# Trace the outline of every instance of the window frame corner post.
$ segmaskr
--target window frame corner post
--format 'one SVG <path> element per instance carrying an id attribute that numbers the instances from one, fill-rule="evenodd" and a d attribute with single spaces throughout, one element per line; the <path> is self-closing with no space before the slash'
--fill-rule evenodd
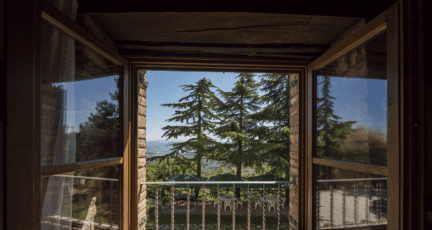
<path id="1" fill-rule="evenodd" d="M 133 92 L 131 91 L 133 82 L 133 79 L 131 78 L 129 62 L 130 61 L 124 60 L 123 67 L 123 80 L 122 84 L 123 96 L 123 104 L 122 108 L 123 120 L 123 155 L 124 161 L 122 169 L 123 169 L 122 186 L 123 186 L 122 193 L 122 208 L 120 220 L 121 225 L 123 230 L 127 230 L 131 229 L 133 205 L 132 206 L 131 199 L 132 191 L 134 187 L 134 183 L 132 183 L 131 176 L 133 174 L 131 168 L 132 158 L 134 146 L 135 145 L 133 131 L 133 113 L 131 113 L 132 105 L 133 100 L 131 96 Z"/>
<path id="2" fill-rule="evenodd" d="M 399 39 L 400 55 L 399 59 L 400 63 L 399 67 L 400 73 L 400 95 L 399 99 L 400 107 L 400 165 L 401 169 L 400 176 L 400 196 L 399 217 L 401 218 L 400 225 L 400 229 L 425 229 L 428 223 L 426 221 L 426 195 L 425 191 L 426 177 L 426 170 L 425 159 L 427 152 L 426 147 L 427 143 L 426 136 L 427 129 L 426 104 L 426 81 L 424 61 L 425 55 L 425 49 L 424 16 L 426 13 L 424 9 L 426 4 L 424 0 L 401 0 L 400 5 L 398 18 L 399 22 Z"/>
<path id="3" fill-rule="evenodd" d="M 25 0 L 23 1 L 9 1 L 5 4 L 6 24 L 5 32 L 6 40 L 6 76 L 7 82 L 6 86 L 7 94 L 6 104 L 7 108 L 6 123 L 6 182 L 6 209 L 5 228 L 10 229 L 40 229 L 41 214 L 40 203 L 40 153 L 41 149 L 40 96 L 40 64 L 41 38 L 40 34 L 41 18 L 41 1 L 35 0 Z"/>

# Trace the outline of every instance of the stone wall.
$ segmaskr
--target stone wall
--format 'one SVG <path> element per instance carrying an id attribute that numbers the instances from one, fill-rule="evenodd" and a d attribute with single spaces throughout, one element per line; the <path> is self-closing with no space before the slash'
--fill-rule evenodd
<path id="1" fill-rule="evenodd" d="M 138 220 L 138 230 L 145 229 L 145 225 L 144 223 L 141 225 L 139 224 L 143 218 L 146 214 L 146 196 L 147 194 L 146 189 L 146 185 L 141 185 L 141 181 L 146 181 L 145 174 L 146 176 L 146 91 L 148 84 L 145 70 L 139 70 L 138 73 L 138 117 L 137 121 L 138 129 L 138 153 L 137 157 L 138 167 Z"/>
<path id="2" fill-rule="evenodd" d="M 299 119 L 299 74 L 290 74 L 290 80 L 291 84 L 290 88 L 291 98 L 290 105 L 291 103 L 290 114 L 290 154 L 290 181 L 293 181 L 295 183 L 290 185 L 289 194 L 289 205 L 290 209 L 289 211 L 290 229 L 298 229 L 299 214 L 299 199 L 298 180 L 299 170 L 298 166 L 299 158 Z"/>

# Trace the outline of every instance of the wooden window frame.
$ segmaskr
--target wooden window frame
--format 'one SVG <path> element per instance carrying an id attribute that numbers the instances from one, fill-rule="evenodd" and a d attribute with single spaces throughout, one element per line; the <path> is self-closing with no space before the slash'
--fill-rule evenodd
<path id="1" fill-rule="evenodd" d="M 233 58 L 229 56 L 210 57 L 188 56 L 165 56 L 159 57 L 134 54 L 124 54 L 124 57 L 130 60 L 130 66 L 133 84 L 133 89 L 137 88 L 138 71 L 143 69 L 153 71 L 157 70 L 168 71 L 185 71 L 208 72 L 239 72 L 262 73 L 295 73 L 299 74 L 299 134 L 299 143 L 304 142 L 302 134 L 304 130 L 303 124 L 305 123 L 304 116 L 301 116 L 304 110 L 305 94 L 300 89 L 305 88 L 305 77 L 307 73 L 307 65 L 302 61 L 295 62 L 291 61 L 287 61 L 251 58 Z M 298 190 L 299 194 L 299 212 L 298 229 L 304 229 L 303 213 L 305 213 L 304 206 L 302 205 L 304 185 L 303 180 L 299 180 L 299 186 Z M 132 203 L 135 208 L 132 214 L 134 218 L 138 219 L 138 207 L 137 200 L 133 200 Z M 132 121 L 137 122 L 137 107 L 132 110 L 133 117 Z M 299 165 L 304 165 L 304 154 L 299 154 Z M 138 95 L 136 91 L 136 96 L 132 97 L 132 100 L 136 100 L 131 104 L 137 106 L 138 104 Z M 137 143 L 138 137 L 134 138 L 133 150 L 137 150 Z M 299 173 L 299 178 L 305 177 L 303 170 L 300 166 Z M 131 166 L 133 172 L 138 172 L 138 164 Z M 138 153 L 134 152 L 131 157 L 136 158 Z M 303 146 L 299 146 L 299 152 L 302 152 Z M 133 190 L 131 194 L 137 194 L 137 191 Z M 137 129 L 132 131 L 136 133 Z"/>
<path id="2" fill-rule="evenodd" d="M 7 51 L 8 83 L 7 88 L 12 90 L 8 91 L 7 136 L 7 165 L 12 166 L 7 168 L 7 209 L 8 213 L 4 227 L 8 229 L 40 229 L 41 221 L 41 213 L 40 186 L 41 178 L 63 173 L 117 165 L 121 168 L 119 199 L 121 210 L 119 215 L 121 229 L 130 230 L 130 219 L 131 207 L 129 198 L 130 190 L 134 183 L 130 183 L 130 163 L 132 159 L 130 156 L 131 122 L 129 110 L 130 106 L 130 81 L 127 68 L 128 62 L 114 49 L 106 45 L 87 30 L 48 3 L 42 1 L 26 0 L 20 2 L 8 1 L 7 10 Z M 43 19 L 74 39 L 115 64 L 123 66 L 120 75 L 121 82 L 119 92 L 121 96 L 120 111 L 120 136 L 122 143 L 122 156 L 42 167 L 40 163 L 41 145 L 41 112 L 40 65 L 41 41 L 40 36 L 42 19 Z M 23 76 L 30 76 L 31 81 L 23 81 Z M 26 106 L 27 110 L 22 110 L 22 106 Z"/>
<path id="3" fill-rule="evenodd" d="M 316 192 L 316 169 L 318 165 L 326 166 L 367 173 L 371 173 L 388 177 L 388 225 L 388 229 L 398 229 L 400 225 L 400 213 L 402 212 L 400 202 L 402 198 L 400 191 L 401 180 L 400 173 L 401 157 L 402 153 L 400 132 L 401 122 L 400 118 L 401 114 L 400 105 L 402 104 L 400 86 L 401 76 L 399 70 L 399 55 L 400 51 L 399 40 L 399 26 L 398 21 L 399 7 L 399 3 L 397 3 L 361 28 L 354 32 L 314 61 L 309 64 L 307 77 L 308 87 L 308 106 L 307 117 L 308 115 L 307 133 L 308 137 L 306 145 L 307 151 L 306 162 L 307 174 L 306 181 L 307 187 L 305 195 L 307 198 L 307 221 L 308 229 L 316 229 L 316 219 L 314 213 L 316 206 L 314 199 Z M 317 84 L 315 71 L 328 64 L 350 51 L 357 46 L 371 39 L 384 31 L 387 31 L 387 65 L 388 99 L 387 122 L 391 122 L 392 125 L 388 126 L 387 144 L 388 148 L 387 153 L 387 167 L 335 160 L 323 159 L 315 156 L 316 142 L 316 94 L 316 88 Z"/>

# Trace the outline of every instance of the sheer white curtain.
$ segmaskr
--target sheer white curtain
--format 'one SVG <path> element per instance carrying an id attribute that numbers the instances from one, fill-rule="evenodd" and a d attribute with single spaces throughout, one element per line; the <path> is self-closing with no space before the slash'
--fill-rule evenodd
<path id="1" fill-rule="evenodd" d="M 75 161 L 76 147 L 76 138 L 75 134 L 71 129 L 74 125 L 75 118 L 74 114 L 75 110 L 74 91 L 75 69 L 75 41 L 51 25 L 44 23 L 42 26 L 42 69 L 43 79 L 49 79 L 42 83 L 42 91 L 49 90 L 56 92 L 57 102 L 54 110 L 41 110 L 46 113 L 52 113 L 50 117 L 55 117 L 59 118 L 47 122 L 47 126 L 41 129 L 47 129 L 46 132 L 51 134 L 54 141 L 42 143 L 42 166 L 55 165 L 73 162 Z M 74 177 L 51 176 L 47 178 L 42 178 L 42 183 L 41 187 L 42 191 L 42 221 L 48 221 L 56 224 L 42 224 L 40 229 L 72 229 L 72 201 Z M 75 21 L 78 4 L 76 0 L 48 0 L 47 2 L 55 7 Z"/>

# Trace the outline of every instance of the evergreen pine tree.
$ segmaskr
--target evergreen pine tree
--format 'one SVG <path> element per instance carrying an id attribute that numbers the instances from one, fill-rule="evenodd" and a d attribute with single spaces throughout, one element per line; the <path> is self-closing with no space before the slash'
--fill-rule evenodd
<path id="1" fill-rule="evenodd" d="M 341 140 L 350 132 L 354 130 L 350 127 L 357 122 L 353 121 L 340 122 L 341 117 L 334 114 L 333 107 L 334 104 L 332 100 L 334 100 L 337 98 L 330 96 L 330 90 L 331 84 L 329 76 L 322 76 L 323 81 L 317 84 L 322 84 L 321 94 L 322 98 L 317 98 L 317 132 L 318 136 L 317 149 L 317 156 L 319 157 L 331 159 L 337 159 L 341 154 L 339 150 Z M 327 170 L 324 172 L 320 172 L 321 177 L 330 179 L 331 168 L 327 166 Z"/>
<path id="2" fill-rule="evenodd" d="M 261 141 L 255 142 L 254 148 L 260 153 L 261 163 L 266 163 L 272 170 L 268 173 L 279 177 L 286 178 L 287 182 L 289 179 L 289 169 L 290 135 L 290 81 L 289 74 L 266 74 L 261 76 L 261 90 L 265 93 L 263 98 L 267 105 L 259 112 L 253 115 L 252 116 L 256 127 L 252 134 Z M 289 191 L 287 189 L 286 193 L 287 199 L 288 197 Z M 262 167 L 262 165 L 258 165 L 258 167 Z"/>
<path id="3" fill-rule="evenodd" d="M 109 102 L 108 100 L 98 101 L 95 108 L 96 113 L 90 113 L 87 121 L 79 125 L 79 131 L 76 135 L 76 161 L 83 161 L 98 158 L 118 156 L 121 150 L 120 147 L 120 136 L 119 101 L 118 91 L 120 86 L 118 78 L 114 78 L 117 86 L 115 93 L 109 93 L 110 97 L 113 102 Z"/>
<path id="4" fill-rule="evenodd" d="M 174 126 L 168 125 L 162 128 L 165 132 L 162 137 L 166 137 L 167 140 L 173 138 L 177 139 L 180 136 L 190 137 L 188 141 L 173 144 L 171 153 L 164 156 L 148 158 L 148 160 L 166 160 L 170 158 L 175 158 L 181 154 L 186 153 L 194 153 L 194 157 L 190 160 L 195 161 L 197 166 L 196 173 L 197 176 L 201 176 L 202 168 L 201 162 L 204 157 L 209 154 L 211 150 L 218 143 L 208 136 L 215 128 L 214 120 L 219 118 L 213 112 L 215 108 L 215 102 L 218 100 L 211 88 L 216 88 L 211 82 L 204 77 L 193 85 L 182 85 L 183 91 L 190 92 L 188 95 L 180 99 L 178 103 L 161 104 L 162 106 L 176 109 L 173 117 L 167 120 L 169 122 L 180 122 L 185 124 L 183 125 Z M 195 198 L 197 198 L 199 192 L 197 187 Z"/>
<path id="5" fill-rule="evenodd" d="M 241 73 L 235 78 L 239 78 L 231 92 L 225 92 L 219 89 L 219 92 L 224 100 L 224 102 L 219 102 L 218 112 L 220 116 L 223 120 L 217 130 L 217 135 L 223 139 L 227 140 L 223 145 L 223 151 L 215 151 L 220 154 L 214 158 L 218 160 L 223 160 L 227 163 L 236 166 L 236 175 L 241 176 L 242 170 L 242 166 L 253 166 L 257 160 L 257 155 L 251 146 L 252 142 L 256 141 L 250 134 L 251 128 L 253 125 L 249 116 L 259 110 L 262 102 L 261 98 L 258 94 L 258 84 L 253 77 L 256 75 L 249 73 Z M 240 189 L 236 189 L 236 197 L 240 197 Z"/>

